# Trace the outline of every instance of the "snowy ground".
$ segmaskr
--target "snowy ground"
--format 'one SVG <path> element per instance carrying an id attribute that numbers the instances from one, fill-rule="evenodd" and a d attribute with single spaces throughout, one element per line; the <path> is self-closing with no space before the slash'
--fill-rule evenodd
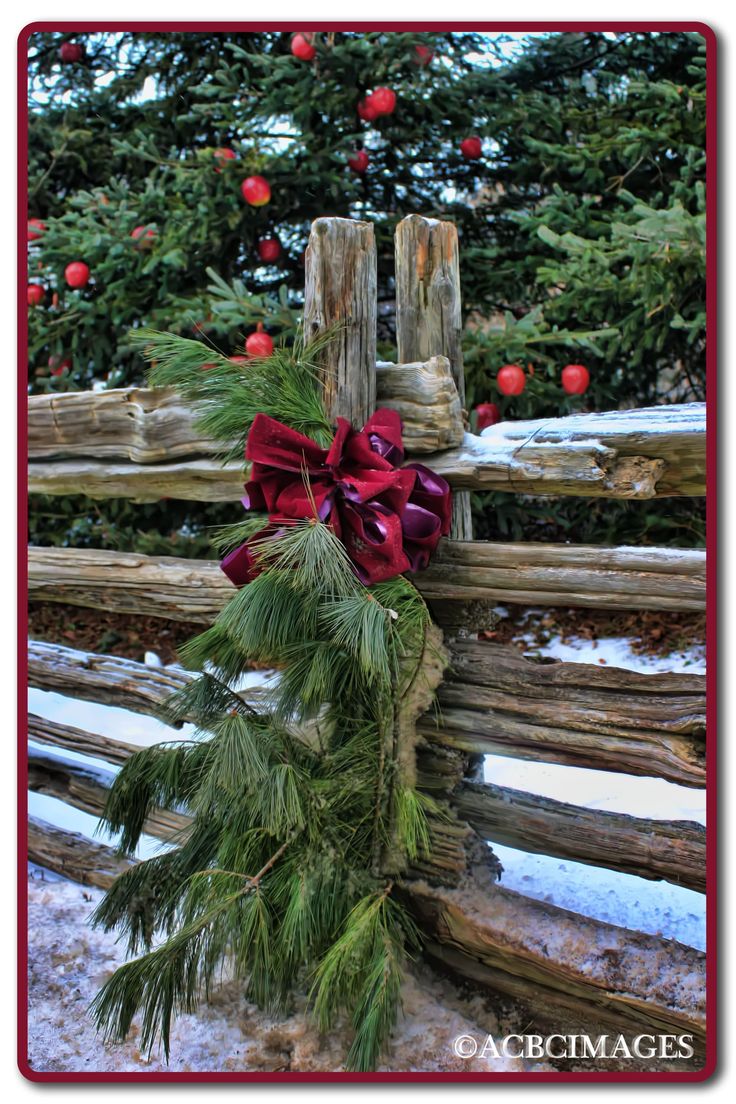
<path id="1" fill-rule="evenodd" d="M 304 1013 L 302 998 L 291 1015 L 280 1019 L 267 1016 L 246 1001 L 236 983 L 225 984 L 196 1015 L 182 1015 L 172 1024 L 170 1064 L 155 1050 L 150 1057 L 139 1049 L 135 1024 L 129 1041 L 121 1045 L 103 1044 L 98 1037 L 86 1010 L 101 985 L 124 958 L 113 937 L 88 928 L 85 920 L 103 894 L 97 891 L 33 870 L 29 882 L 29 1065 L 36 1071 L 191 1072 L 340 1071 L 349 1045 L 350 1034 L 343 1022 L 328 1036 L 321 1036 Z M 550 1070 L 548 1064 L 512 1058 L 477 1057 L 467 1060 L 455 1056 L 452 1042 L 462 1034 L 482 1040 L 490 1033 L 497 1037 L 521 1030 L 522 1025 L 512 1017 L 500 1018 L 481 997 L 462 998 L 454 987 L 422 970 L 408 978 L 403 993 L 404 1011 L 382 1069 L 389 1071 L 443 1071 L 514 1072 Z"/>
<path id="2" fill-rule="evenodd" d="M 149 1070 L 166 1068 L 155 1055 L 149 1062 L 132 1042 L 120 1047 L 102 1047 L 82 1012 L 102 981 L 122 958 L 111 937 L 90 931 L 84 921 L 100 893 L 33 871 L 31 885 L 31 1063 L 37 1070 Z M 676 939 L 699 949 L 705 946 L 705 896 L 671 884 L 493 845 L 504 866 L 503 886 L 610 923 Z M 230 986 L 196 1017 L 183 1017 L 174 1029 L 172 1070 L 338 1069 L 344 1053 L 345 1035 L 322 1041 L 300 1011 L 281 1024 L 257 1012 Z M 484 772 L 488 781 L 586 806 L 659 819 L 705 821 L 705 795 L 700 791 L 652 779 L 487 755 Z M 407 990 L 407 1016 L 398 1033 L 386 1069 L 501 1069 L 484 1058 L 477 1067 L 453 1057 L 450 1040 L 464 1031 L 480 1036 L 499 1027 L 486 1008 L 462 1006 L 455 992 L 425 978 L 411 980 Z M 47 718 L 141 745 L 188 736 L 191 726 L 176 731 L 149 717 L 31 689 L 28 709 Z M 704 670 L 704 654 L 697 648 L 664 658 L 636 655 L 625 639 L 603 637 L 596 642 L 571 638 L 564 645 L 556 638 L 532 651 L 570 661 L 604 664 L 648 672 Z M 96 819 L 51 797 L 29 794 L 29 813 L 59 826 L 93 837 L 97 829 Z M 53 754 L 111 771 L 111 765 L 53 748 Z M 138 853 L 143 858 L 160 849 L 162 843 L 145 836 Z M 523 1070 L 523 1063 L 507 1061 L 503 1068 Z M 265 676 L 255 672 L 249 681 L 258 686 Z M 36 745 L 47 755 L 49 746 Z"/>

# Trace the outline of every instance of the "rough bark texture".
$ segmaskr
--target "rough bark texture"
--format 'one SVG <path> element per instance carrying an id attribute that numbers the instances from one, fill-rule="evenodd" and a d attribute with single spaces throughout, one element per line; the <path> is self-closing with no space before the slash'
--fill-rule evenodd
<path id="1" fill-rule="evenodd" d="M 92 654 L 58 645 L 30 640 L 28 656 L 28 682 L 30 686 L 98 703 L 117 706 L 135 712 L 160 716 L 160 707 L 167 697 L 190 682 L 191 676 L 181 669 L 152 667 L 119 657 Z"/>
<path id="2" fill-rule="evenodd" d="M 536 421 L 501 422 L 478 437 L 467 433 L 462 448 L 427 458 L 427 464 L 450 480 L 453 486 L 480 490 L 504 490 L 540 495 L 572 495 L 644 499 L 671 495 L 694 496 L 705 495 L 705 446 L 706 414 L 703 402 L 577 415 Z"/>
<path id="3" fill-rule="evenodd" d="M 388 817 L 395 806 L 391 800 L 391 794 L 397 785 L 415 789 L 417 777 L 417 721 L 431 706 L 449 660 L 449 656 L 443 644 L 442 633 L 433 623 L 427 629 L 421 656 L 415 670 L 413 663 L 409 663 L 409 675 L 400 687 L 398 700 L 394 710 L 393 723 L 386 726 L 385 773 L 389 780 L 383 814 Z M 392 815 L 388 828 L 388 839 L 381 855 L 380 873 L 395 874 L 406 869 L 406 855 L 399 841 L 396 822 Z"/>
<path id="4" fill-rule="evenodd" d="M 477 783 L 463 783 L 452 796 L 452 803 L 458 814 L 482 835 L 492 841 L 521 849 L 617 870 L 654 880 L 663 879 L 701 892 L 705 892 L 705 828 L 698 823 L 662 821 L 585 808 L 509 788 Z"/>
<path id="5" fill-rule="evenodd" d="M 705 759 L 703 705 L 704 677 L 692 675 L 644 675 L 620 669 L 573 663 L 537 664 L 526 661 L 513 650 L 483 643 L 457 641 L 449 644 L 453 673 L 440 689 L 440 714 L 427 713 L 418 723 L 419 732 L 433 749 L 470 753 L 490 753 L 658 777 L 696 788 L 705 785 Z M 32 686 L 156 715 L 162 701 L 174 690 L 187 683 L 191 675 L 171 668 L 154 668 L 117 657 L 92 655 L 57 645 L 30 642 L 29 679 Z M 242 695 L 257 705 L 258 693 L 252 691 Z"/>
<path id="6" fill-rule="evenodd" d="M 430 568 L 412 578 L 420 591 L 431 604 L 435 620 L 444 626 L 492 628 L 494 601 L 525 605 L 553 605 L 619 609 L 703 610 L 705 606 L 705 553 L 699 550 L 614 548 L 570 545 L 442 541 Z M 31 601 L 50 601 L 209 624 L 233 595 L 233 587 L 216 562 L 100 550 L 33 547 L 29 549 L 29 593 Z"/>
<path id="7" fill-rule="evenodd" d="M 679 943 L 600 922 L 499 887 L 491 887 L 482 892 L 470 884 L 457 889 L 439 889 L 415 882 L 406 884 L 406 896 L 422 929 L 430 936 L 427 950 L 432 960 L 478 984 L 528 1002 L 535 1012 L 535 1025 L 542 1020 L 556 1030 L 559 1022 L 568 1023 L 571 1012 L 583 1032 L 602 1021 L 629 1036 L 641 1032 L 693 1034 L 697 1051 L 702 1051 L 705 1033 L 705 954 Z"/>
<path id="8" fill-rule="evenodd" d="M 313 221 L 305 258 L 305 288 L 304 333 L 308 341 L 336 324 L 340 330 L 320 359 L 324 372 L 324 394 L 326 407 L 331 417 L 343 416 L 359 427 L 375 409 L 376 319 L 377 308 L 376 273 L 376 250 L 372 223 L 329 217 Z"/>
<path id="9" fill-rule="evenodd" d="M 705 610 L 705 551 L 646 547 L 609 548 L 598 546 L 528 543 L 464 542 L 443 540 L 427 570 L 413 579 L 427 600 L 490 600 L 523 605 L 550 605 L 621 609 Z"/>
<path id="10" fill-rule="evenodd" d="M 87 458 L 131 461 L 138 464 L 169 463 L 185 457 L 200 458 L 221 454 L 223 444 L 204 438 L 196 427 L 197 407 L 185 404 L 172 389 L 128 388 L 97 392 L 72 392 L 31 396 L 28 403 L 28 455 L 34 461 Z M 384 363 L 376 365 L 377 405 L 395 409 L 402 417 L 405 448 L 413 455 L 459 446 L 464 436 L 461 405 L 447 358 L 438 356 L 423 362 L 395 365 Z"/>
<path id="11" fill-rule="evenodd" d="M 122 553 L 99 550 L 38 547 L 29 551 L 29 596 L 31 600 L 60 601 L 82 606 L 145 615 L 155 615 L 175 620 L 211 623 L 222 608 L 235 594 L 235 587 L 220 569 L 217 561 L 200 561 L 181 558 L 148 556 L 136 553 Z"/>
<path id="12" fill-rule="evenodd" d="M 184 402 L 174 389 L 125 388 L 102 391 L 86 391 L 30 396 L 28 403 L 28 456 L 34 460 L 88 457 L 99 459 L 118 459 L 143 464 L 170 462 L 183 457 L 209 456 L 222 452 L 222 445 L 203 436 L 196 427 L 196 408 Z"/>
<path id="13" fill-rule="evenodd" d="M 91 841 L 79 834 L 58 828 L 38 818 L 28 817 L 28 856 L 29 860 L 70 880 L 86 885 L 109 889 L 116 877 L 134 865 L 134 861 L 124 858 L 111 848 Z"/>
<path id="14" fill-rule="evenodd" d="M 462 303 L 460 283 L 458 236 L 454 224 L 411 214 L 398 224 L 395 236 L 396 318 L 398 357 L 401 363 L 442 355 L 449 359 L 461 406 L 465 408 L 465 391 L 462 346 Z M 472 540 L 472 521 L 469 494 L 459 493 L 453 499 L 452 537 L 465 540 Z"/>
<path id="15" fill-rule="evenodd" d="M 464 438 L 463 415 L 459 396 L 452 374 L 449 360 L 444 356 L 433 356 L 424 361 L 396 365 L 380 363 L 376 366 L 377 405 L 389 407 L 399 413 L 403 424 L 403 442 L 408 453 L 414 455 L 451 448 L 461 444 Z"/>
<path id="16" fill-rule="evenodd" d="M 221 462 L 213 458 L 192 459 L 179 462 L 155 464 L 140 464 L 117 462 L 100 462 L 90 459 L 78 459 L 28 463 L 28 492 L 52 495 L 85 495 L 93 499 L 126 498 L 139 503 L 157 502 L 163 498 L 202 502 L 238 501 L 242 496 L 246 476 L 241 461 Z"/>
<path id="17" fill-rule="evenodd" d="M 29 712 L 28 717 L 28 740 L 61 748 L 65 750 L 100 759 L 115 765 L 120 765 L 135 752 L 140 749 L 140 745 L 125 742 L 95 733 L 90 733 L 74 726 L 62 724 Z"/>
<path id="18" fill-rule="evenodd" d="M 545 421 L 502 422 L 480 437 L 466 434 L 461 445 L 446 452 L 430 453 L 424 462 L 448 480 L 454 489 L 515 492 L 536 495 L 573 495 L 587 497 L 647 499 L 666 496 L 697 496 L 705 494 L 705 404 L 689 404 L 573 416 Z M 240 462 L 223 465 L 212 457 L 160 464 L 107 463 L 81 459 L 29 463 L 29 486 L 31 493 L 60 494 L 86 494 L 92 497 L 128 497 L 140 501 L 155 501 L 164 496 L 201 501 L 233 501 L 241 498 L 244 478 Z"/>
<path id="19" fill-rule="evenodd" d="M 114 776 L 109 772 L 88 768 L 53 756 L 31 751 L 28 757 L 28 786 L 31 791 L 54 797 L 95 816 L 100 816 L 105 806 L 108 791 Z M 190 818 L 169 810 L 156 809 L 145 821 L 144 832 L 164 840 L 169 840 L 190 825 Z"/>
<path id="20" fill-rule="evenodd" d="M 680 674 L 643 674 L 622 669 L 569 662 L 535 663 L 525 659 L 515 649 L 493 644 L 459 640 L 450 644 L 451 669 L 439 691 L 441 728 L 428 716 L 420 721 L 420 730 L 429 742 L 473 753 L 494 754 L 657 777 L 692 787 L 705 786 L 705 676 Z"/>

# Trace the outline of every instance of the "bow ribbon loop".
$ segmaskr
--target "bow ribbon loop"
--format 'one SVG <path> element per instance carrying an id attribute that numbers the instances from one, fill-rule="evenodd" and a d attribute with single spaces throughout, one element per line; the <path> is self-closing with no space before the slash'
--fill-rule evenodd
<path id="1" fill-rule="evenodd" d="M 257 414 L 248 436 L 244 457 L 253 464 L 243 503 L 248 508 L 265 511 L 269 516 L 269 525 L 223 559 L 221 567 L 235 585 L 250 583 L 260 570 L 253 546 L 277 532 L 279 522 L 316 516 L 330 526 L 344 544 L 359 578 L 368 586 L 406 572 L 425 569 L 441 537 L 450 532 L 451 494 L 448 483 L 421 463 L 398 467 L 404 457 L 401 420 L 396 412 L 382 407 L 370 417 L 361 431 L 354 430 L 348 421 L 338 417 L 335 436 L 328 450 L 320 447 L 313 440 L 264 414 Z"/>

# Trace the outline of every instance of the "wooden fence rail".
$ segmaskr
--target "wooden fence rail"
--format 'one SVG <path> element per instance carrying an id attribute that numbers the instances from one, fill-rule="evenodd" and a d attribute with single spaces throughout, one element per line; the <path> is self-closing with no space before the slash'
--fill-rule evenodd
<path id="1" fill-rule="evenodd" d="M 458 642 L 449 645 L 453 672 L 441 689 L 439 719 L 429 713 L 419 722 L 419 731 L 428 743 L 467 753 L 494 753 L 522 759 L 558 763 L 661 778 L 692 787 L 703 787 L 705 779 L 703 680 L 701 676 L 641 675 L 623 670 L 576 663 L 537 664 L 526 661 L 511 648 L 495 652 L 491 644 Z M 32 640 L 29 651 L 29 681 L 34 687 L 155 715 L 168 694 L 185 684 L 191 676 L 179 669 L 151 667 L 114 656 L 99 656 Z M 498 669 L 497 690 L 489 690 L 466 678 L 462 670 L 475 664 L 480 671 Z M 587 706 L 589 690 L 596 700 Z"/>
<path id="2" fill-rule="evenodd" d="M 609 868 L 652 879 L 662 879 L 701 891 L 705 889 L 705 829 L 697 823 L 654 820 L 588 809 L 504 787 L 465 781 L 459 771 L 446 793 L 455 812 L 482 836 L 493 842 Z M 119 765 L 138 750 L 138 746 L 28 714 L 28 736 L 33 741 Z M 58 763 L 51 766 L 41 757 L 31 754 L 31 788 L 63 797 L 70 803 L 98 815 L 104 800 L 99 775 L 72 764 L 68 778 L 64 776 Z M 426 754 L 420 752 L 419 771 L 422 787 L 437 791 L 439 779 Z M 147 830 L 154 835 L 166 835 L 169 822 L 157 820 Z"/>
<path id="3" fill-rule="evenodd" d="M 653 548 L 643 552 L 635 548 L 609 548 L 533 543 L 456 542 L 444 540 L 429 569 L 413 578 L 423 595 L 432 602 L 436 618 L 442 624 L 456 624 L 456 604 L 480 601 L 530 605 L 553 605 L 616 609 L 661 609 L 703 611 L 705 603 L 705 556 L 702 551 Z M 52 601 L 209 624 L 233 595 L 233 587 L 216 562 L 88 549 L 33 547 L 29 548 L 29 593 L 31 601 Z"/>
<path id="4" fill-rule="evenodd" d="M 427 947 L 430 958 L 478 983 L 529 1003 L 536 1024 L 545 1023 L 557 1031 L 561 1022 L 593 1034 L 606 1027 L 629 1034 L 633 1029 L 692 1034 L 697 1055 L 702 1056 L 705 1036 L 705 955 L 679 943 L 597 921 L 493 885 L 471 898 L 467 891 L 442 890 L 414 881 L 403 890 L 413 912 L 431 934 Z M 134 864 L 105 846 L 31 817 L 29 821 L 29 859 L 84 884 L 108 888 L 116 876 Z"/>
<path id="5" fill-rule="evenodd" d="M 49 755 L 44 755 L 30 750 L 28 758 L 28 790 L 59 799 L 72 806 L 96 817 L 100 816 L 103 811 L 113 776 L 111 772 L 99 771 Z M 171 840 L 190 825 L 190 817 L 168 810 L 157 809 L 145 821 L 144 832 L 163 840 Z"/>
<path id="6" fill-rule="evenodd" d="M 32 862 L 81 884 L 108 890 L 115 878 L 135 864 L 133 860 L 123 857 L 111 847 L 90 841 L 82 835 L 56 827 L 39 818 L 29 816 L 27 841 L 28 849 L 28 859 Z"/>
<path id="7" fill-rule="evenodd" d="M 429 935 L 427 953 L 440 967 L 529 1004 L 535 1026 L 543 1022 L 557 1032 L 563 1023 L 583 1021 L 585 1031 L 596 1035 L 595 1024 L 605 1024 L 630 1036 L 641 1031 L 693 1034 L 696 1052 L 700 1053 L 704 1043 L 704 953 L 679 943 L 593 920 L 501 887 L 474 896 L 416 883 L 405 893 L 421 929 Z"/>
<path id="8" fill-rule="evenodd" d="M 674 495 L 701 495 L 705 493 L 705 406 L 694 403 L 542 420 L 499 423 L 480 438 L 467 433 L 458 447 L 429 455 L 427 463 L 456 488 L 483 491 L 511 491 L 536 495 L 570 495 L 641 499 Z M 32 460 L 29 466 L 29 491 L 53 495 L 86 494 L 92 497 L 124 497 L 153 502 L 163 497 L 203 501 L 236 501 L 242 497 L 243 467 L 237 460 L 224 465 L 201 449 L 212 450 L 196 436 L 190 415 L 170 397 L 161 398 L 161 431 L 156 442 L 157 398 L 136 389 L 128 400 L 125 392 L 97 393 L 82 396 L 41 396 L 30 399 L 32 454 L 70 457 L 65 459 Z M 414 417 L 407 423 L 407 442 L 429 442 L 451 438 L 457 430 L 457 400 L 450 395 L 447 405 L 438 409 L 434 423 L 424 415 L 430 404 L 414 407 Z M 157 456 L 164 452 L 163 462 L 120 462 L 120 455 Z M 378 374 L 383 381 L 406 376 L 407 367 L 396 366 Z M 444 358 L 434 357 L 444 389 L 451 384 Z M 68 442 L 79 439 L 86 431 L 87 443 L 72 446 Z M 404 417 L 412 412 L 406 399 L 402 399 Z M 422 366 L 407 366 L 417 378 Z M 403 395 L 413 386 L 403 378 Z M 190 448 L 188 459 L 174 459 Z"/>
<path id="9" fill-rule="evenodd" d="M 453 807 L 477 832 L 492 841 L 532 852 L 565 858 L 652 879 L 663 879 L 701 892 L 705 892 L 705 828 L 697 822 L 662 821 L 585 808 L 513 789 L 489 784 L 465 782 L 452 795 Z"/>
<path id="10" fill-rule="evenodd" d="M 418 766 L 422 787 L 435 792 L 442 791 L 461 818 L 490 840 L 654 878 L 663 878 L 693 888 L 702 888 L 704 879 L 704 831 L 698 824 L 663 822 L 594 811 L 502 788 L 468 783 L 464 778 L 468 760 L 461 756 L 449 765 L 433 753 L 437 746 L 446 747 L 445 727 L 450 725 L 450 740 L 454 745 L 453 710 L 442 710 L 443 727 L 438 729 L 431 718 L 422 730 L 428 740 L 428 747 L 420 751 Z M 31 642 L 31 685 L 156 716 L 172 685 L 172 678 L 184 686 L 190 677 L 186 673 L 157 668 L 114 657 L 95 656 L 57 646 Z M 30 715 L 29 738 L 119 765 L 135 750 L 135 746 Z M 553 668 L 583 667 L 578 694 L 587 676 L 605 675 L 613 685 L 629 672 L 558 664 Z M 657 754 L 650 751 L 649 773 L 669 770 L 667 761 L 652 766 Z M 254 705 L 260 700 L 262 690 L 243 691 L 243 696 Z M 651 695 L 653 713 L 666 698 L 661 695 Z M 507 687 L 512 685 L 516 657 L 509 655 L 511 677 Z M 472 699 L 475 688 L 469 683 L 462 689 Z M 648 687 L 659 676 L 640 676 Z M 628 708 L 642 708 L 641 703 L 628 698 Z M 614 747 L 616 736 L 609 736 L 609 744 Z M 546 664 L 539 671 L 548 672 Z"/>
<path id="11" fill-rule="evenodd" d="M 173 389 L 132 388 L 92 392 L 72 392 L 31 396 L 28 405 L 28 456 L 33 461 L 90 458 L 97 460 L 118 460 L 140 464 L 170 463 L 186 457 L 213 457 L 222 452 L 222 444 L 203 437 L 196 426 L 197 408 L 183 402 Z M 461 444 L 464 433 L 460 401 L 447 358 L 436 356 L 424 361 L 399 365 L 380 363 L 375 370 L 379 403 L 397 411 L 402 419 L 407 450 L 416 455 Z"/>

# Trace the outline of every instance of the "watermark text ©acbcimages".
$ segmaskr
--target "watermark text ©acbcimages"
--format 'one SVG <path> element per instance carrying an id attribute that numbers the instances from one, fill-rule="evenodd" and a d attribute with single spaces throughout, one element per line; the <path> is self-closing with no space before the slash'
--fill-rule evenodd
<path id="1" fill-rule="evenodd" d="M 660 1060 L 665 1059 L 686 1059 L 694 1056 L 693 1035 L 643 1034 L 628 1038 L 622 1035 L 549 1034 L 512 1034 L 497 1038 L 490 1035 L 477 1037 L 470 1034 L 460 1034 L 453 1041 L 453 1052 L 462 1059 L 481 1057 L 497 1058 L 560 1059 L 567 1058 L 587 1060 L 618 1059 Z"/>

